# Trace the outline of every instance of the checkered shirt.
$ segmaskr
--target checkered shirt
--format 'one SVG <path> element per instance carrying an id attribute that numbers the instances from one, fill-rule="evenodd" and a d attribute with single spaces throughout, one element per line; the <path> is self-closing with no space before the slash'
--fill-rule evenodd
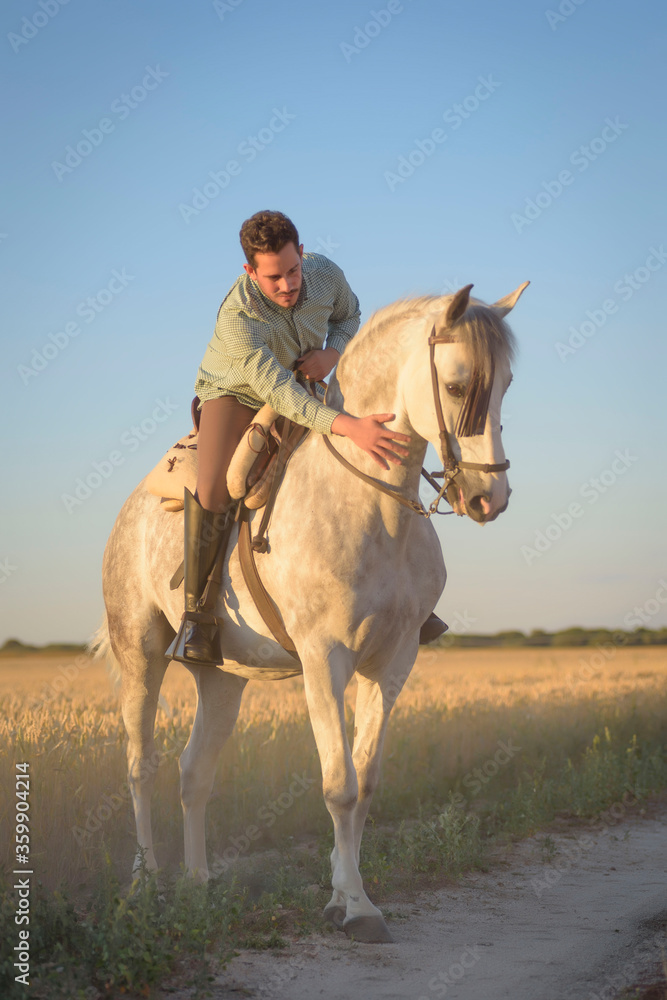
<path id="1" fill-rule="evenodd" d="M 274 303 L 263 294 L 256 283 L 246 274 L 239 277 L 224 300 L 219 310 L 214 334 L 206 351 L 195 382 L 195 392 L 202 402 L 225 395 L 234 395 L 240 402 L 257 409 L 267 402 L 283 416 L 322 433 L 330 433 L 332 422 L 340 412 L 314 399 L 296 381 L 290 369 L 296 359 L 309 350 L 332 346 L 341 353 L 358 329 L 360 313 L 358 300 L 348 284 L 341 269 L 329 259 L 318 254 L 304 252 L 302 266 L 303 283 L 295 306 L 284 308 Z"/>

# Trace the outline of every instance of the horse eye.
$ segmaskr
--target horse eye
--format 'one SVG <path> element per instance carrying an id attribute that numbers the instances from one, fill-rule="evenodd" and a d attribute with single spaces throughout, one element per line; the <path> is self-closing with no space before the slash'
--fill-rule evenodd
<path id="1" fill-rule="evenodd" d="M 464 388 L 459 384 L 449 384 L 445 386 L 449 395 L 455 398 L 460 398 L 464 396 Z"/>

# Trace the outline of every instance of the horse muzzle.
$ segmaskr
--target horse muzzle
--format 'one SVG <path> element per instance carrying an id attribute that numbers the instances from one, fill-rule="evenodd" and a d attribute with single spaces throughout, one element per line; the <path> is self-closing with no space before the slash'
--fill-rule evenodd
<path id="1" fill-rule="evenodd" d="M 455 513 L 459 516 L 467 516 L 472 520 L 482 525 L 491 522 L 507 509 L 511 490 L 509 486 L 504 501 L 499 497 L 496 501 L 491 492 L 478 492 L 470 491 L 472 495 L 466 496 L 464 489 L 461 485 L 452 484 L 447 493 L 447 499 Z"/>

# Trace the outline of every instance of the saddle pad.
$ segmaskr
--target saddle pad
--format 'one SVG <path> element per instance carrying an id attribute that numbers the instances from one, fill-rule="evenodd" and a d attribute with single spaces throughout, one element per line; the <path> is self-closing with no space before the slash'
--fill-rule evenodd
<path id="1" fill-rule="evenodd" d="M 191 432 L 174 444 L 146 477 L 145 484 L 147 490 L 162 499 L 162 509 L 169 511 L 179 511 L 183 509 L 184 488 L 194 494 L 196 489 L 197 471 L 197 433 Z M 265 439 L 255 429 L 244 434 L 230 462 L 227 480 L 231 498 L 238 499 L 247 494 L 247 478 L 255 462 L 265 449 Z M 261 425 L 267 435 L 278 414 L 267 403 L 255 416 L 253 423 Z M 247 506 L 251 509 L 256 509 L 264 505 L 270 488 L 270 481 L 262 482 L 260 488 L 253 490 L 252 499 L 248 498 Z"/>
<path id="2" fill-rule="evenodd" d="M 197 476 L 197 434 L 191 432 L 175 443 L 160 460 L 145 479 L 146 490 L 163 499 L 163 509 L 177 511 L 183 509 L 184 490 L 186 486 L 193 494 L 195 492 Z"/>

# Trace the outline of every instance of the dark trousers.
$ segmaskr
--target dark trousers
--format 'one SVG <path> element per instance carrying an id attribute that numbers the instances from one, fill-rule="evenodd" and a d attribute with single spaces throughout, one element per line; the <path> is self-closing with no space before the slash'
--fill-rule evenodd
<path id="1" fill-rule="evenodd" d="M 197 498 L 201 506 L 210 511 L 220 512 L 228 506 L 231 498 L 228 493 L 226 479 L 228 467 L 233 454 L 242 438 L 244 429 L 252 422 L 257 410 L 242 403 L 233 396 L 223 396 L 218 398 L 205 401 L 201 409 L 197 451 L 198 459 Z"/>

